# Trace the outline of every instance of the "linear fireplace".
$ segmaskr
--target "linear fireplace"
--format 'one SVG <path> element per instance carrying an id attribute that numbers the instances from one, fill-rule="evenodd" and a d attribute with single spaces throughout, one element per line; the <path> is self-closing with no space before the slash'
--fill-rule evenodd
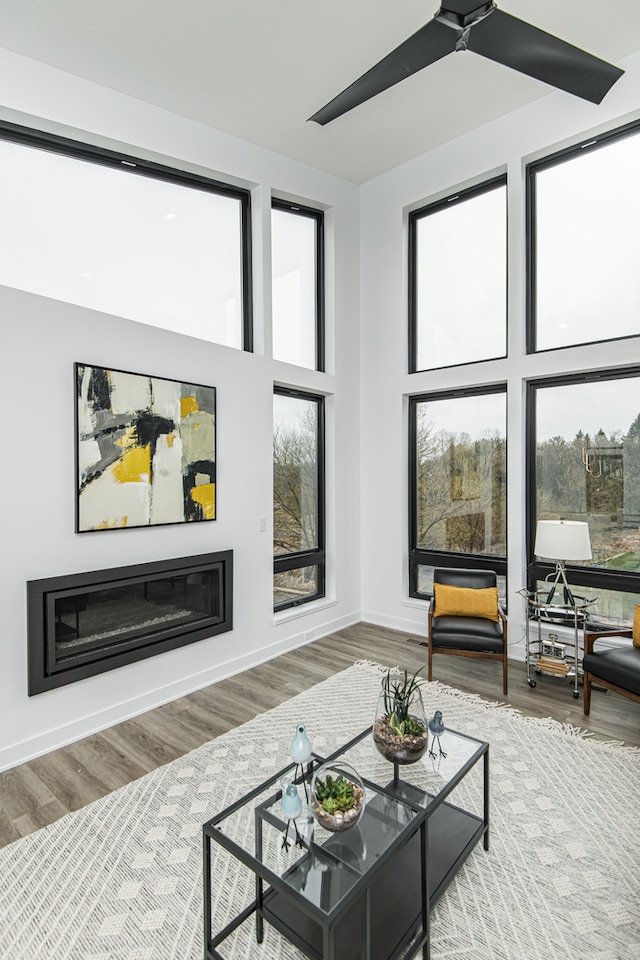
<path id="1" fill-rule="evenodd" d="M 207 554 L 76 574 L 28 582 L 28 620 L 29 696 L 197 641 L 232 629 L 233 583 L 233 551 Z"/>

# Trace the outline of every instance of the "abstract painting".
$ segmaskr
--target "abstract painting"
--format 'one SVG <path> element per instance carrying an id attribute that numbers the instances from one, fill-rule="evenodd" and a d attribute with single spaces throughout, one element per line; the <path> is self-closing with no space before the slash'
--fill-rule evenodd
<path id="1" fill-rule="evenodd" d="M 77 363 L 74 366 L 77 404 L 76 459 L 78 483 L 76 507 L 76 532 L 210 520 L 216 518 L 216 392 L 214 387 L 184 383 L 168 379 Z"/>

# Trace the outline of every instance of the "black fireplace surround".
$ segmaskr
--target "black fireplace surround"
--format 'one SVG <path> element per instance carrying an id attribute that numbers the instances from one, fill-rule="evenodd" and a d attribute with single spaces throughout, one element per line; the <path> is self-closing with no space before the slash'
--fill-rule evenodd
<path id="1" fill-rule="evenodd" d="M 30 696 L 67 684 L 231 630 L 233 626 L 233 550 L 31 581 L 27 583 L 28 613 L 28 692 Z"/>

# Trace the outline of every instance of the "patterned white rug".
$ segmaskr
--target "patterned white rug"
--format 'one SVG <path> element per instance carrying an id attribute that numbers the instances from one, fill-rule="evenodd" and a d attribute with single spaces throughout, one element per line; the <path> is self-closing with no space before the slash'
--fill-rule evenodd
<path id="1" fill-rule="evenodd" d="M 374 664 L 357 664 L 286 703 L 77 812 L 0 851 L 0 957 L 4 960 L 203 960 L 201 824 L 288 761 L 288 746 L 298 721 L 304 721 L 318 753 L 329 752 L 373 721 L 381 670 Z M 436 682 L 423 687 L 427 713 L 441 708 L 448 726 L 491 743 L 491 847 L 488 854 L 478 845 L 433 912 L 432 941 L 433 960 L 629 960 L 640 957 L 640 750 L 595 741 L 556 721 L 525 719 L 511 708 L 463 694 Z M 269 929 L 262 947 L 254 943 L 251 920 L 231 947 L 230 960 L 295 960 L 302 955 Z M 215 910 L 229 911 L 254 893 L 243 874 L 229 870 L 216 897 Z"/>

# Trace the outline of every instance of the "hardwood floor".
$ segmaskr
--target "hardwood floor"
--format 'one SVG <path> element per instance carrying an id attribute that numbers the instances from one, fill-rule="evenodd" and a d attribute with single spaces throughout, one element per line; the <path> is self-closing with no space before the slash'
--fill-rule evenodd
<path id="1" fill-rule="evenodd" d="M 252 669 L 0 774 L 0 847 L 10 843 L 95 800 L 284 701 L 362 658 L 414 670 L 426 664 L 426 650 L 420 638 L 363 623 L 333 634 Z M 610 693 L 593 692 L 590 718 L 583 716 L 582 697 L 575 701 L 565 680 L 541 676 L 535 689 L 527 687 L 524 663 L 509 661 L 509 694 L 505 701 L 530 716 L 548 717 L 589 730 L 595 737 L 640 746 L 640 705 Z M 496 701 L 503 701 L 500 663 L 441 656 L 434 658 L 434 678 L 462 690 Z"/>

